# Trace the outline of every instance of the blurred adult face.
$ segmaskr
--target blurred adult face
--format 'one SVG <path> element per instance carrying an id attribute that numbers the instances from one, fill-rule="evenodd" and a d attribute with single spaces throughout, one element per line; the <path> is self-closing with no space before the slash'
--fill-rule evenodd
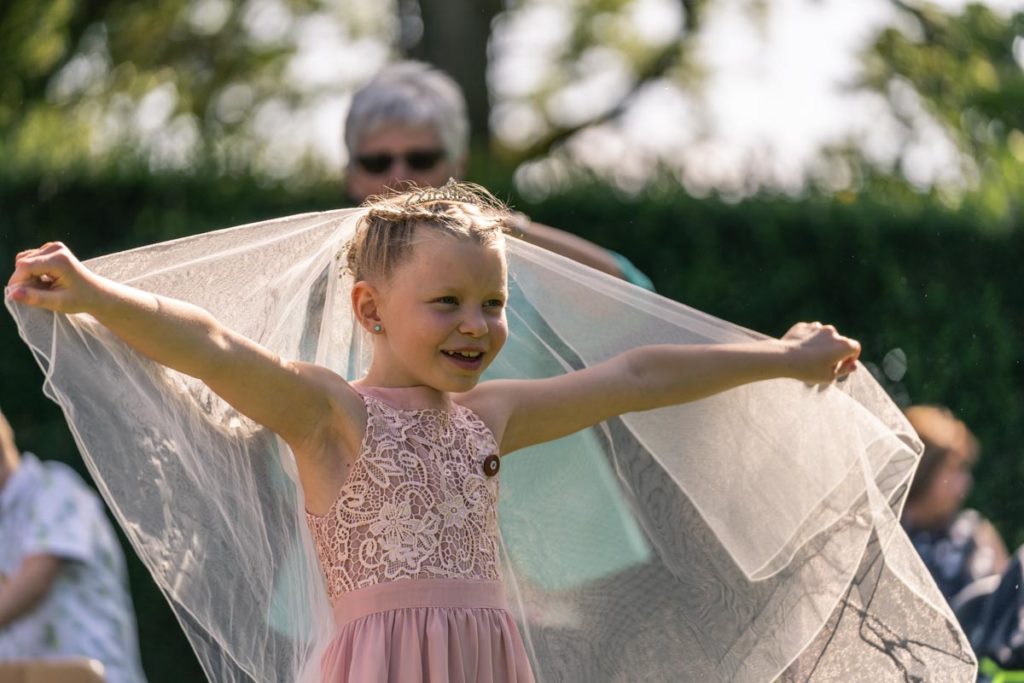
<path id="1" fill-rule="evenodd" d="M 450 178 L 461 179 L 463 163 L 451 163 L 445 153 L 441 138 L 431 126 L 384 125 L 365 136 L 349 163 L 346 184 L 347 193 L 355 202 L 361 202 L 370 196 L 383 193 L 390 189 L 398 188 L 405 182 L 412 182 L 419 186 L 434 187 L 442 185 Z"/>

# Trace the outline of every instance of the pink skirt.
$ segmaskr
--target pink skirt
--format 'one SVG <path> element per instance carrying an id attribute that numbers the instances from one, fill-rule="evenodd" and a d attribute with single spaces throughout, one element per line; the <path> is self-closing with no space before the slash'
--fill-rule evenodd
<path id="1" fill-rule="evenodd" d="M 337 600 L 334 609 L 337 632 L 322 660 L 323 682 L 330 683 L 533 683 L 534 679 L 522 640 L 507 606 L 504 589 L 500 582 L 448 579 L 412 579 L 385 583 L 349 592 Z"/>

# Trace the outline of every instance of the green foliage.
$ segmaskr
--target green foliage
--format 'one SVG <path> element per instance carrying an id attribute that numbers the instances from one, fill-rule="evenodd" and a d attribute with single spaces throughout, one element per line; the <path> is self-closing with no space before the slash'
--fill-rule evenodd
<path id="1" fill-rule="evenodd" d="M 181 169 L 214 162 L 225 172 L 261 168 L 270 176 L 284 164 L 273 144 L 313 116 L 318 104 L 351 91 L 352 65 L 342 65 L 336 74 L 319 73 L 311 85 L 309 58 L 297 65 L 294 58 L 317 40 L 309 38 L 310 26 L 344 36 L 343 43 L 386 42 L 391 36 L 392 18 L 389 5 L 296 0 L 266 3 L 231 0 L 164 0 L 158 3 L 106 0 L 78 3 L 67 0 L 11 0 L 0 5 L 0 129 L 0 154 L 7 168 L 44 171 L 86 168 L 105 170 L 123 163 L 142 162 L 153 170 Z M 323 176 L 326 170 L 324 161 L 288 157 L 289 172 Z"/>
<path id="2" fill-rule="evenodd" d="M 989 215 L 996 230 L 1012 226 L 1021 208 L 1021 194 L 1024 189 L 1024 51 L 1024 12 L 1006 16 L 982 4 L 969 4 L 958 14 L 948 13 L 935 6 L 892 0 L 907 20 L 900 27 L 883 29 L 864 56 L 863 85 L 886 97 L 895 116 L 905 125 L 906 142 L 912 142 L 921 130 L 924 116 L 938 123 L 962 155 L 956 181 L 940 181 L 947 202 L 958 203 Z M 913 145 L 904 145 L 886 182 L 900 182 L 915 151 Z"/>
<path id="3" fill-rule="evenodd" d="M 40 170 L 89 168 L 105 170 L 126 160 L 144 162 L 155 172 L 187 169 L 194 164 L 213 163 L 223 172 L 261 173 L 274 178 L 288 175 L 312 182 L 335 169 L 317 141 L 298 134 L 329 110 L 341 113 L 343 99 L 374 72 L 385 55 L 415 57 L 441 66 L 456 78 L 467 95 L 475 145 L 514 163 L 543 155 L 583 128 L 618 117 L 647 84 L 674 82 L 683 90 L 698 86 L 703 72 L 697 56 L 702 18 L 709 4 L 707 0 L 678 0 L 678 19 L 664 22 L 665 34 L 654 39 L 636 20 L 644 4 L 634 0 L 588 0 L 564 4 L 533 0 L 514 3 L 501 0 L 389 0 L 378 4 L 347 0 L 285 0 L 269 2 L 234 0 L 164 0 L 158 3 L 105 0 L 81 3 L 64 0 L 13 0 L 0 4 L 0 62 L 7 67 L 0 75 L 0 154 L 10 166 Z M 532 87 L 488 87 L 486 75 L 510 50 L 528 53 L 538 48 L 491 39 L 494 29 L 545 18 L 556 33 L 565 21 L 565 38 L 528 62 L 537 73 Z M 604 72 L 621 74 L 623 82 L 601 95 L 602 105 L 593 107 L 594 93 L 581 98 L 578 88 Z M 487 130 L 491 103 L 509 124 L 498 128 L 520 132 L 500 140 Z M 742 7 L 760 7 L 764 0 L 743 0 Z"/>
<path id="4" fill-rule="evenodd" d="M 687 197 L 678 191 L 663 191 L 626 199 L 602 186 L 590 186 L 532 205 L 515 202 L 537 220 L 581 234 L 626 255 L 651 276 L 663 294 L 733 322 L 777 336 L 797 319 L 829 320 L 864 343 L 864 360 L 877 368 L 892 349 L 902 349 L 908 359 L 905 377 L 877 375 L 897 400 L 948 404 L 978 435 L 984 447 L 971 503 L 993 518 L 1013 547 L 1024 542 L 1024 501 L 1019 494 L 1024 476 L 1022 409 L 1024 293 L 1016 281 L 1024 253 L 1024 235 L 1015 230 L 995 230 L 975 213 L 951 211 L 923 197 L 895 208 L 863 197 L 794 199 L 763 197 L 739 203 Z M 85 257 L 234 224 L 342 205 L 339 188 L 326 184 L 296 193 L 284 187 L 262 185 L 245 178 L 162 176 L 129 173 L 88 180 L 69 175 L 0 178 L 0 260 L 9 269 L 16 251 L 53 239 L 63 240 Z M 59 410 L 40 392 L 41 375 L 7 315 L 0 324 L 2 400 L 23 447 L 84 469 Z M 198 679 L 198 668 L 166 605 L 138 560 L 131 560 L 131 574 L 146 669 L 152 683 Z M 509 196 L 504 188 L 493 186 L 498 196 Z"/>

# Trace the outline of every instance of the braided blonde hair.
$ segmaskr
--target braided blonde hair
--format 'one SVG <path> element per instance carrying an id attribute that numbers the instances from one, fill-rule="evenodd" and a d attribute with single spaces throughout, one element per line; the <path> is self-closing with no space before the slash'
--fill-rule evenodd
<path id="1" fill-rule="evenodd" d="M 461 239 L 470 239 L 479 244 L 493 244 L 503 240 L 504 233 L 509 231 L 512 222 L 510 210 L 480 185 L 450 181 L 440 188 L 419 188 L 412 186 L 399 193 L 368 198 L 362 205 L 368 209 L 346 247 L 347 267 L 356 281 L 374 279 L 386 280 L 391 274 L 411 253 L 417 228 L 423 228 Z"/>

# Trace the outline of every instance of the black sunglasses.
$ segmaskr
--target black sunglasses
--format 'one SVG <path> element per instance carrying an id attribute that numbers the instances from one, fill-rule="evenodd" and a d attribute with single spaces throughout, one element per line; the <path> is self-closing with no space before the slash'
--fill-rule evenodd
<path id="1" fill-rule="evenodd" d="M 445 155 L 444 150 L 437 149 L 429 150 L 412 150 L 402 154 L 380 153 L 376 154 L 360 155 L 356 157 L 357 163 L 367 172 L 373 174 L 380 174 L 389 170 L 398 158 L 403 159 L 409 168 L 416 171 L 426 171 L 434 168 Z"/>

